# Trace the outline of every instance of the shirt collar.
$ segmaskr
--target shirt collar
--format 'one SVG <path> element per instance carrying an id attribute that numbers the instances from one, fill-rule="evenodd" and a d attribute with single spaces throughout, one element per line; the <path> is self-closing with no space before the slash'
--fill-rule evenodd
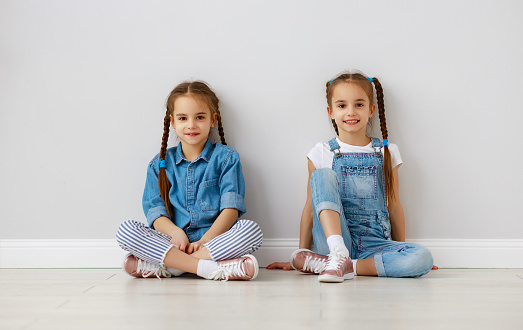
<path id="1" fill-rule="evenodd" d="M 208 139 L 201 154 L 194 161 L 194 162 L 199 161 L 197 160 L 202 159 L 208 162 L 210 160 L 212 152 L 213 146 L 209 139 Z M 180 143 L 176 149 L 176 156 L 175 161 L 176 165 L 178 165 L 183 161 L 189 162 L 183 155 L 181 144 L 181 141 Z"/>

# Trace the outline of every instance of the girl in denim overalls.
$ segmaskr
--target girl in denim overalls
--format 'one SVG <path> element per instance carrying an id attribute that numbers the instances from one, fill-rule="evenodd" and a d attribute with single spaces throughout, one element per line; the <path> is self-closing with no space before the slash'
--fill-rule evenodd
<path id="1" fill-rule="evenodd" d="M 125 258 L 123 268 L 129 274 L 136 277 L 169 277 L 187 272 L 212 280 L 252 280 L 258 275 L 258 262 L 251 254 L 261 246 L 263 236 L 258 224 L 249 220 L 236 220 L 246 211 L 244 200 L 245 187 L 241 164 L 238 153 L 226 145 L 218 106 L 219 101 L 214 92 L 202 81 L 181 83 L 170 94 L 167 101 L 161 150 L 149 164 L 142 204 L 148 224 L 131 220 L 124 222 L 118 230 L 117 241 L 122 248 L 131 253 Z M 174 148 L 167 148 L 170 125 L 174 128 L 180 143 Z M 221 143 L 211 143 L 209 136 L 216 123 Z"/>
<path id="2" fill-rule="evenodd" d="M 319 274 L 319 282 L 339 282 L 353 278 L 355 274 L 397 277 L 419 277 L 429 272 L 433 264 L 431 253 L 425 247 L 411 243 L 405 243 L 405 226 L 404 215 L 398 192 L 398 169 L 401 164 L 401 158 L 397 146 L 389 143 L 384 113 L 383 90 L 377 78 L 368 78 L 360 74 L 343 74 L 327 83 L 327 109 L 338 137 L 326 143 L 319 143 L 308 153 L 309 181 L 307 199 L 302 215 L 300 233 L 300 249 L 294 252 L 291 258 L 291 265 L 299 271 Z M 366 136 L 367 123 L 375 112 L 372 83 L 376 88 L 383 141 Z M 313 239 L 316 253 L 309 250 Z"/>

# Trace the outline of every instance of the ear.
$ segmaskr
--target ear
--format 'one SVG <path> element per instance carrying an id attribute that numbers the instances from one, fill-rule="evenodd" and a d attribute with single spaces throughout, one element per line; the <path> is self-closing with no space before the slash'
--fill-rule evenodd
<path id="1" fill-rule="evenodd" d="M 374 115 L 376 107 L 375 103 L 374 105 L 373 103 L 372 106 L 370 109 L 370 114 L 369 118 L 370 118 Z"/>
<path id="2" fill-rule="evenodd" d="M 327 108 L 326 107 L 329 116 L 331 119 L 335 119 L 332 113 L 332 111 L 328 105 Z"/>
<path id="3" fill-rule="evenodd" d="M 216 112 L 215 114 L 211 116 L 211 127 L 214 127 L 217 121 L 218 115 Z"/>

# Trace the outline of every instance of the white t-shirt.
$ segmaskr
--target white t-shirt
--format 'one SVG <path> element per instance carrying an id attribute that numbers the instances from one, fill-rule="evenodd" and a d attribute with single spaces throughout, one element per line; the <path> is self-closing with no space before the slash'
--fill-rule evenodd
<path id="1" fill-rule="evenodd" d="M 330 147 L 328 143 L 318 142 L 310 151 L 307 156 L 312 162 L 316 169 L 325 168 L 332 168 L 334 152 L 330 150 Z M 375 151 L 372 146 L 372 142 L 365 146 L 355 146 L 344 143 L 339 140 L 339 138 L 336 138 L 337 143 L 339 144 L 341 153 L 374 153 Z M 402 164 L 403 163 L 401 157 L 398 147 L 394 144 L 389 144 L 389 150 L 391 155 L 392 167 L 393 168 Z M 383 148 L 381 150 L 383 154 Z"/>

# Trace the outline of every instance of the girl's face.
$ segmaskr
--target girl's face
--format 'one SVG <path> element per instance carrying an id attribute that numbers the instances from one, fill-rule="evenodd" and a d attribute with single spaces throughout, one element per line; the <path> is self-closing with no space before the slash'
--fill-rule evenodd
<path id="1" fill-rule="evenodd" d="M 332 108 L 328 106 L 327 110 L 331 119 L 334 119 L 338 127 L 339 136 L 342 141 L 359 141 L 366 136 L 366 127 L 369 120 L 373 115 L 375 111 L 375 105 L 372 104 L 364 90 L 357 83 L 341 83 L 334 88 L 331 101 Z"/>
<path id="2" fill-rule="evenodd" d="M 174 110 L 171 116 L 171 125 L 176 131 L 177 136 L 181 139 L 182 147 L 189 146 L 199 147 L 202 151 L 208 138 L 211 128 L 216 124 L 217 115 L 212 116 L 210 110 L 206 104 L 190 96 L 181 96 L 176 98 L 174 104 Z"/>

